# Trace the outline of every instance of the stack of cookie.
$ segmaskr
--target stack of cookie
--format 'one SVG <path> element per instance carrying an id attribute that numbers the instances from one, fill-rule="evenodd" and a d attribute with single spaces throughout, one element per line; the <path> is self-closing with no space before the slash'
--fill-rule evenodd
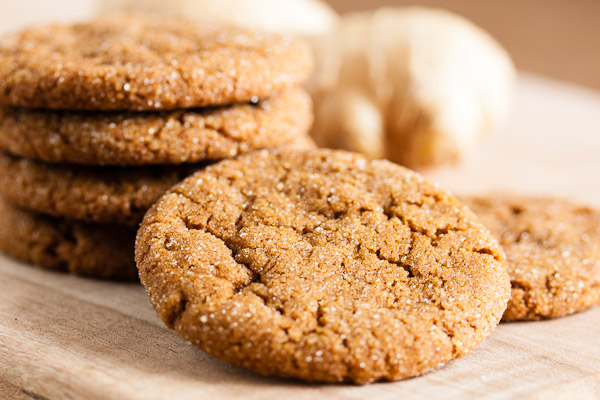
<path id="1" fill-rule="evenodd" d="M 144 213 L 163 192 L 193 171 L 217 160 L 264 148 L 309 148 L 314 146 L 307 134 L 313 119 L 309 95 L 298 87 L 310 72 L 312 62 L 308 49 L 300 42 L 279 36 L 190 23 L 110 18 L 83 24 L 34 27 L 4 38 L 0 43 L 0 175 L 2 201 L 0 205 L 0 247 L 8 254 L 47 267 L 100 277 L 128 279 L 137 276 L 133 258 L 135 231 Z"/>

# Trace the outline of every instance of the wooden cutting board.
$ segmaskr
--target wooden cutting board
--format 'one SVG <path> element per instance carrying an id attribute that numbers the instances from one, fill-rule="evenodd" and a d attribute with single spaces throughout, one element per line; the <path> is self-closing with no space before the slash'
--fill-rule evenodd
<path id="1" fill-rule="evenodd" d="M 134 284 L 110 283 L 43 271 L 0 256 L 0 399 L 35 399 L 253 399 L 272 398 L 299 399 L 430 398 L 461 399 L 600 399 L 600 308 L 553 321 L 502 324 L 471 354 L 425 376 L 394 383 L 379 383 L 360 387 L 349 385 L 309 385 L 298 382 L 267 378 L 227 365 L 192 347 L 165 327 L 155 315 L 142 288 Z M 425 171 L 426 175 L 457 193 L 503 190 L 557 194 L 600 206 L 600 94 L 530 76 L 522 76 L 519 83 L 513 119 L 503 131 L 485 140 L 473 155 L 459 165 L 449 168 Z"/>

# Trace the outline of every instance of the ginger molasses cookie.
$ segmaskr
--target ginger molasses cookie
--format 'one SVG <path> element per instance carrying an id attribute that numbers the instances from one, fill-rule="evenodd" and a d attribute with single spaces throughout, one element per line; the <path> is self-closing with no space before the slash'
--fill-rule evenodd
<path id="1" fill-rule="evenodd" d="M 31 262 L 45 268 L 66 271 L 79 275 L 122 280 L 137 280 L 137 275 L 133 255 L 136 227 L 104 224 L 90 224 L 74 220 L 60 219 L 22 210 L 0 201 L 0 250 L 9 255 L 27 262 Z"/>
<path id="2" fill-rule="evenodd" d="M 65 162 L 81 164 L 108 165 L 173 164 L 227 158 L 255 149 L 287 146 L 307 135 L 312 123 L 312 107 L 309 95 L 301 89 L 291 89 L 256 103 L 244 103 L 228 106 L 203 109 L 148 113 L 122 112 L 109 112 L 105 113 L 31 110 L 7 107 L 0 107 L 0 148 L 17 155 L 50 162 Z"/>
<path id="3" fill-rule="evenodd" d="M 493 330 L 504 311 L 509 295 L 509 281 L 500 247 L 467 207 L 416 173 L 386 161 L 369 161 L 356 154 L 330 150 L 316 150 L 308 152 L 256 152 L 209 166 L 185 179 L 160 199 L 145 216 L 136 240 L 136 260 L 142 281 L 158 314 L 169 327 L 199 348 L 223 360 L 265 374 L 315 381 L 364 383 L 377 380 L 395 380 L 422 374 L 470 351 Z"/>
<path id="4" fill-rule="evenodd" d="M 138 224 L 147 210 L 165 191 L 196 170 L 208 164 L 189 164 L 168 166 L 120 167 L 100 167 L 59 164 L 51 164 L 23 158 L 19 158 L 0 153 L 0 184 L 2 195 L 7 202 L 29 210 L 51 215 L 91 222 L 130 224 Z"/>
<path id="5" fill-rule="evenodd" d="M 567 200 L 545 197 L 530 197 L 505 194 L 466 198 L 466 203 L 497 238 L 506 252 L 508 270 L 512 286 L 512 294 L 503 321 L 531 320 L 564 316 L 600 304 L 600 211 L 587 206 L 579 205 Z"/>
<path id="6" fill-rule="evenodd" d="M 138 19 L 119 17 L 98 19 L 85 23 L 58 25 L 35 26 L 5 37 L 0 42 L 0 103 L 31 108 L 94 110 L 155 110 L 212 106 L 263 98 L 279 90 L 299 85 L 311 72 L 312 60 L 308 46 L 294 39 L 266 33 L 248 31 L 203 23 L 175 20 Z"/>

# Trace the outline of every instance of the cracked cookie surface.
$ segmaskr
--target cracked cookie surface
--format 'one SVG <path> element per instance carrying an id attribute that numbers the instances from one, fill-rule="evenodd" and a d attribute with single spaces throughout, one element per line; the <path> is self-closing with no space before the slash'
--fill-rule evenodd
<path id="1" fill-rule="evenodd" d="M 560 317 L 584 310 L 600 303 L 600 211 L 568 200 L 546 197 L 533 197 L 498 194 L 494 195 L 468 197 L 464 199 L 466 203 L 497 238 L 506 252 L 508 270 L 512 286 L 510 299 L 503 321 L 530 320 Z"/>
<path id="2" fill-rule="evenodd" d="M 364 383 L 376 380 L 395 380 L 422 374 L 470 351 L 493 330 L 505 309 L 509 294 L 509 282 L 499 245 L 465 206 L 418 174 L 386 161 L 369 161 L 356 154 L 330 150 L 302 152 L 259 151 L 207 167 L 174 187 L 154 205 L 144 218 L 136 240 L 136 261 L 141 279 L 158 314 L 169 327 L 201 349 L 225 361 L 265 374 L 315 381 Z"/>
<path id="3" fill-rule="evenodd" d="M 265 33 L 247 31 L 204 23 L 176 20 L 138 19 L 121 17 L 97 19 L 83 24 L 35 26 L 4 37 L 0 40 L 0 103 L 21 107 L 76 110 L 156 110 L 212 106 L 249 101 L 254 97 L 263 98 L 279 90 L 299 85 L 311 73 L 312 59 L 308 46 L 292 38 Z"/>
<path id="4" fill-rule="evenodd" d="M 136 230 L 135 226 L 100 224 L 90 224 L 78 221 L 51 217 L 23 210 L 0 201 L 0 249 L 7 254 L 24 261 L 33 263 L 44 268 L 63 271 L 79 275 L 118 280 L 137 280 L 137 271 L 133 257 L 135 234 Z"/>
<path id="5" fill-rule="evenodd" d="M 63 111 L 57 112 L 0 107 L 0 147 L 13 154 L 43 161 L 98 165 L 174 164 L 228 158 L 253 150 L 289 145 L 303 138 L 308 142 L 308 132 L 312 123 L 312 105 L 309 95 L 301 89 L 291 89 L 254 104 L 246 103 L 214 108 L 153 113 L 115 112 L 99 113 Z"/>

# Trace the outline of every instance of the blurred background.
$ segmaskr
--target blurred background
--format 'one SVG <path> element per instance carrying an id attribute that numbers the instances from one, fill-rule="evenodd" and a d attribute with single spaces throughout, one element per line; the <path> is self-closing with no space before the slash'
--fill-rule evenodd
<path id="1" fill-rule="evenodd" d="M 513 58 L 518 69 L 573 82 L 600 89 L 600 21 L 600 1 L 594 0 L 421 0 L 415 1 L 393 0 L 327 0 L 338 12 L 344 12 L 392 5 L 396 6 L 419 5 L 435 7 L 441 7 L 464 16 L 490 32 L 509 52 Z"/>
<path id="2" fill-rule="evenodd" d="M 595 88 L 600 90 L 600 1 L 596 0 L 419 0 L 415 1 L 395 0 L 327 0 L 333 8 L 342 13 L 355 10 L 363 10 L 383 6 L 421 5 L 445 8 L 468 18 L 491 33 L 511 54 L 518 69 Z M 55 0 L 51 1 L 37 0 L 0 0 L 0 30 L 10 30 L 28 23 L 52 20 L 69 20 L 87 17 L 96 11 L 98 0 Z"/>

